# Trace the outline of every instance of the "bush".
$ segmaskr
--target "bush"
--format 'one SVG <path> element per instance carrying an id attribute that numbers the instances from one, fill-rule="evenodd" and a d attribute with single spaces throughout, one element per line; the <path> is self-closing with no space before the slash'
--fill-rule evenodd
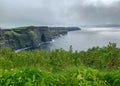
<path id="1" fill-rule="evenodd" d="M 120 48 L 117 48 L 115 44 L 110 44 L 106 47 L 101 48 L 97 47 L 94 47 L 86 51 L 82 51 L 78 52 L 78 51 L 73 52 L 71 47 L 69 51 L 66 51 L 62 49 L 58 49 L 49 51 L 42 50 L 26 51 L 21 51 L 23 52 L 16 53 L 12 50 L 8 48 L 1 48 L 0 51 L 0 64 L 1 62 L 0 69 L 0 86 L 10 86 L 8 85 L 17 86 L 65 86 L 79 86 L 77 85 L 84 86 L 90 86 L 88 85 L 95 86 L 119 86 L 120 80 Z"/>

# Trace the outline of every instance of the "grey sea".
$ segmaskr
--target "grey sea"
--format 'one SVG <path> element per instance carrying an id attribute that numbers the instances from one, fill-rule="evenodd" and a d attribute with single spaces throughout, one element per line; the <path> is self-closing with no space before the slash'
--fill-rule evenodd
<path id="1" fill-rule="evenodd" d="M 61 37 L 57 37 L 50 42 L 43 43 L 36 49 L 42 49 L 49 50 L 58 49 L 63 48 L 61 49 L 69 50 L 69 49 L 71 45 L 74 51 L 77 50 L 77 51 L 86 50 L 95 46 L 99 46 L 101 47 L 106 46 L 110 43 L 108 42 L 115 43 L 116 43 L 119 48 L 120 46 L 120 26 L 119 28 L 117 27 L 98 27 L 100 28 L 96 27 L 92 27 L 90 28 L 82 28 L 82 30 L 68 32 L 68 34 L 64 35 L 59 36 Z"/>

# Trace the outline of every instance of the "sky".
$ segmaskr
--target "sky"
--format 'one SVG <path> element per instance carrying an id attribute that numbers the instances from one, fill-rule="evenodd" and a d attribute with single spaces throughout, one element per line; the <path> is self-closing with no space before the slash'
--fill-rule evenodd
<path id="1" fill-rule="evenodd" d="M 52 26 L 77 26 L 92 25 L 111 24 L 120 24 L 120 0 L 0 0 L 0 27 L 4 27 L 3 28 L 7 27 L 26 26 L 30 25 L 45 26 L 45 25 Z"/>

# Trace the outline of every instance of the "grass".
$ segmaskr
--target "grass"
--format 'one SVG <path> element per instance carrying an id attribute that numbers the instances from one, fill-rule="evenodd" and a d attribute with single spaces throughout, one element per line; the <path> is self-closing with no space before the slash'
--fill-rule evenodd
<path id="1" fill-rule="evenodd" d="M 51 72 L 47 70 L 45 70 L 38 68 L 22 68 L 18 69 L 4 70 L 2 72 L 1 78 L 0 80 L 1 86 L 32 86 L 80 86 L 78 85 L 83 86 L 119 86 L 120 80 L 120 71 L 110 71 L 112 72 L 104 71 L 100 71 L 95 69 L 83 67 L 77 68 L 79 67 L 74 67 L 70 68 L 67 68 L 66 70 L 59 72 Z"/>
<path id="2" fill-rule="evenodd" d="M 18 30 L 25 29 L 29 26 L 23 26 L 25 27 L 21 27 L 11 28 L 14 30 Z"/>
<path id="3" fill-rule="evenodd" d="M 94 47 L 86 51 L 82 51 L 78 52 L 78 51 L 73 52 L 71 47 L 69 51 L 66 51 L 62 49 L 58 49 L 49 51 L 39 50 L 41 51 L 36 50 L 32 51 L 23 51 L 19 53 L 16 53 L 12 50 L 8 48 L 1 48 L 0 51 L 0 64 L 1 62 L 0 69 L 0 86 L 48 86 L 119 86 L 120 80 L 120 48 L 117 48 L 115 43 L 110 43 L 108 46 L 100 48 L 101 47 Z"/>

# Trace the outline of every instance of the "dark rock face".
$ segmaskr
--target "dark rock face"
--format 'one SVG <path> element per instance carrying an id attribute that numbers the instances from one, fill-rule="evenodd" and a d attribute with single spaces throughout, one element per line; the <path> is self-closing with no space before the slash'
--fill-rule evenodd
<path id="1" fill-rule="evenodd" d="M 30 26 L 28 27 L 27 27 L 20 29 L 21 28 L 17 29 L 19 28 L 13 29 L 4 29 L 6 30 L 0 29 L 0 47 L 9 47 L 13 49 L 18 49 L 32 46 L 34 47 L 38 46 L 39 43 L 44 42 L 50 41 L 57 36 L 59 36 L 61 34 L 67 34 L 68 31 L 79 30 L 81 29 L 77 27 L 46 27 L 48 26 L 38 27 Z"/>

